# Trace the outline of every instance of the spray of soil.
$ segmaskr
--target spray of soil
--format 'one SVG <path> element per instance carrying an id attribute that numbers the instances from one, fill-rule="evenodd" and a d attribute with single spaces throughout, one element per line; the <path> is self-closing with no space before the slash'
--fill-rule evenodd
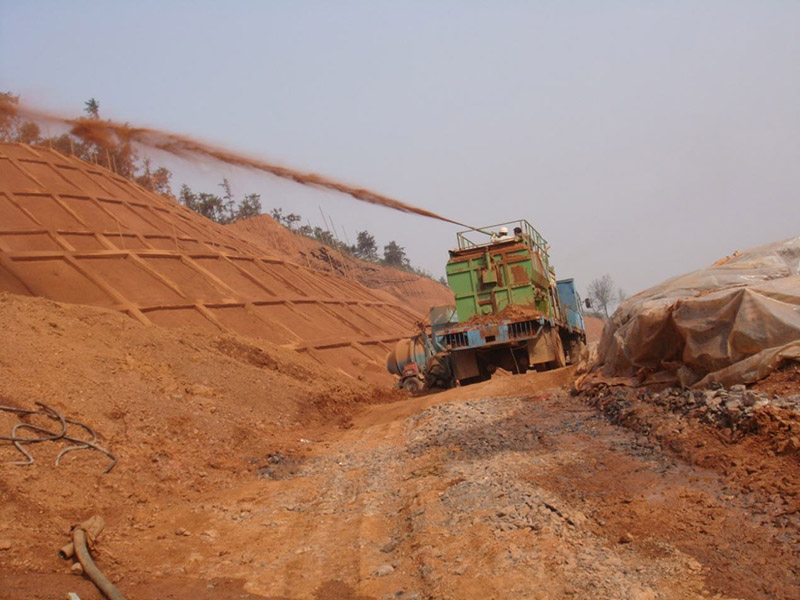
<path id="1" fill-rule="evenodd" d="M 44 121 L 68 127 L 71 133 L 82 140 L 108 148 L 119 142 L 128 142 L 164 151 L 187 160 L 209 159 L 240 167 L 261 171 L 308 186 L 327 189 L 342 193 L 364 202 L 443 221 L 470 228 L 466 225 L 424 209 L 413 206 L 366 189 L 345 184 L 320 175 L 280 166 L 226 149 L 208 144 L 186 136 L 151 128 L 137 127 L 113 121 L 81 118 L 77 119 L 67 118 L 54 113 L 25 106 L 2 103 L 0 107 L 0 120 L 18 116 L 37 121 Z"/>

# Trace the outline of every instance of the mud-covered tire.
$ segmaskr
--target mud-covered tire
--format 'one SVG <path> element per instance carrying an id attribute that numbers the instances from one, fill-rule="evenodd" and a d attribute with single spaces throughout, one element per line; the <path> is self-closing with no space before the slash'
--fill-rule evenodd
<path id="1" fill-rule="evenodd" d="M 415 376 L 413 377 L 409 377 L 404 380 L 401 387 L 411 394 L 416 394 L 422 391 L 424 383 L 417 377 Z"/>
<path id="2" fill-rule="evenodd" d="M 445 352 L 440 352 L 429 358 L 426 366 L 425 375 L 425 390 L 440 388 L 445 389 L 452 387 L 453 381 L 452 371 L 449 354 Z"/>
<path id="3" fill-rule="evenodd" d="M 585 347 L 584 341 L 580 339 L 573 339 L 569 341 L 568 350 L 568 363 L 572 365 L 576 365 L 579 361 L 582 352 Z"/>
<path id="4" fill-rule="evenodd" d="M 563 343 L 561 337 L 557 331 L 553 331 L 553 336 L 555 351 L 555 359 L 552 363 L 552 368 L 557 369 L 567 366 L 567 361 Z"/>

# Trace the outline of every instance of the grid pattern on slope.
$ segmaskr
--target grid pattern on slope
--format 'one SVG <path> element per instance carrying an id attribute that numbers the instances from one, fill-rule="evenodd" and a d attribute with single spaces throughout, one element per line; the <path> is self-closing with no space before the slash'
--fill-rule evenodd
<path id="1" fill-rule="evenodd" d="M 321 274 L 291 262 L 264 255 L 261 249 L 171 200 L 148 191 L 106 169 L 48 149 L 17 144 L 0 144 L 0 290 L 47 297 L 55 300 L 113 308 L 149 324 L 204 327 L 210 330 L 229 331 L 293 346 L 355 375 L 374 371 L 391 342 L 410 333 L 420 316 L 349 279 Z M 344 363 L 333 355 L 356 357 Z M 330 349 L 349 348 L 337 354 Z"/>

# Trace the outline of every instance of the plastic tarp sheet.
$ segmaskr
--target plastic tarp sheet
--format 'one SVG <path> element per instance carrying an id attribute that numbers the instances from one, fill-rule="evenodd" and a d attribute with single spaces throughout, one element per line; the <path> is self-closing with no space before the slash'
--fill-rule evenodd
<path id="1" fill-rule="evenodd" d="M 706 268 L 668 280 L 624 301 L 606 325 L 587 379 L 629 384 L 668 383 L 701 387 L 717 381 L 727 385 L 752 382 L 764 377 L 787 361 L 800 359 L 800 236 L 788 240 L 755 248 L 721 260 Z"/>

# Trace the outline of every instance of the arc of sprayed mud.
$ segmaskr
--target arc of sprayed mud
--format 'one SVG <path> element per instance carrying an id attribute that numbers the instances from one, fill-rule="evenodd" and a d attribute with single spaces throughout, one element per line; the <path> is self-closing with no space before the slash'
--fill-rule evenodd
<path id="1" fill-rule="evenodd" d="M 262 171 L 303 185 L 327 189 L 348 195 L 356 199 L 367 203 L 443 221 L 471 229 L 475 228 L 431 211 L 414 206 L 364 188 L 348 185 L 320 175 L 277 165 L 205 143 L 183 135 L 106 120 L 65 118 L 54 113 L 31 108 L 24 105 L 6 105 L 0 106 L 0 113 L 23 116 L 35 120 L 44 120 L 70 127 L 70 132 L 77 137 L 104 147 L 111 146 L 115 138 L 120 141 L 131 142 L 170 153 L 183 158 L 204 157 L 235 166 Z"/>

